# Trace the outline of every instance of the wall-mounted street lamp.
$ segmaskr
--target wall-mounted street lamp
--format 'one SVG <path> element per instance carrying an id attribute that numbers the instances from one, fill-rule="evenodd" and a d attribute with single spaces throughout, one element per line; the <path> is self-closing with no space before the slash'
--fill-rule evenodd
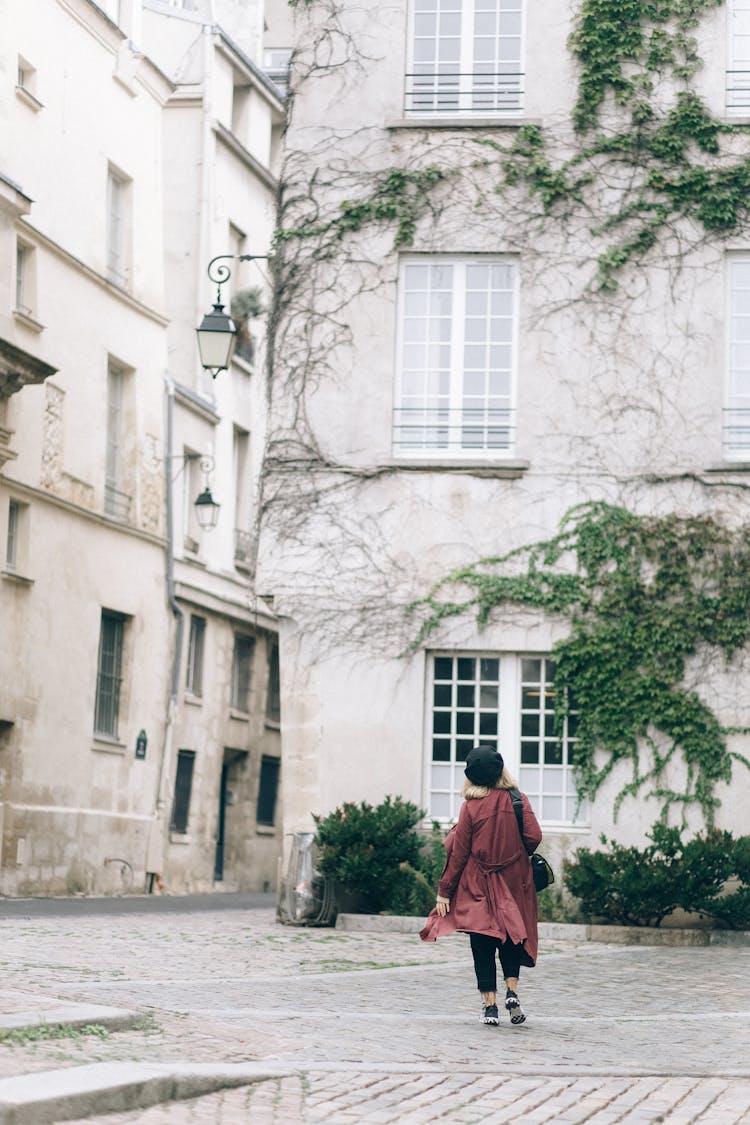
<path id="1" fill-rule="evenodd" d="M 211 530 L 216 526 L 221 505 L 213 497 L 209 483 L 209 473 L 214 467 L 213 457 L 203 456 L 200 460 L 200 467 L 204 474 L 204 488 L 194 502 L 194 507 L 198 524 L 202 530 Z"/>
<path id="2" fill-rule="evenodd" d="M 182 462 L 181 466 L 172 478 L 172 483 L 178 478 L 188 462 L 198 461 L 204 476 L 204 485 L 203 489 L 196 498 L 193 504 L 198 525 L 203 530 L 211 530 L 216 526 L 221 506 L 219 502 L 214 499 L 210 488 L 209 475 L 216 465 L 211 455 L 201 455 L 197 453 L 187 453 L 180 455 L 173 455 L 171 459 Z"/>
<path id="3" fill-rule="evenodd" d="M 224 263 L 228 260 L 250 261 L 255 260 L 268 260 L 268 255 L 235 255 L 227 254 L 214 257 L 209 263 L 207 273 L 210 280 L 217 285 L 216 301 L 211 311 L 206 314 L 197 330 L 200 359 L 203 367 L 211 372 L 214 379 L 220 371 L 227 370 L 231 361 L 237 336 L 237 329 L 230 315 L 225 312 L 222 300 L 221 287 L 231 278 L 231 269 Z"/>

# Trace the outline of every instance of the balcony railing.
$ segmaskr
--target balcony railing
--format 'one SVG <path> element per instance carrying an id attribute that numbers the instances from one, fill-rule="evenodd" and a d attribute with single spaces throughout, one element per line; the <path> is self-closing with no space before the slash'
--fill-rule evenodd
<path id="1" fill-rule="evenodd" d="M 750 70 L 728 70 L 726 85 L 726 104 L 727 112 L 734 115 L 745 115 L 750 116 Z"/>
<path id="2" fill-rule="evenodd" d="M 512 115 L 518 113 L 522 106 L 522 80 L 524 76 L 521 72 L 431 72 L 419 71 L 406 74 L 405 99 L 405 112 L 407 116 L 431 115 L 460 116 L 469 115 Z"/>
<path id="3" fill-rule="evenodd" d="M 443 452 L 468 456 L 508 452 L 514 444 L 515 411 L 509 407 L 424 408 L 420 407 L 404 407 L 394 409 L 394 447 L 400 453 Z"/>
<path id="4" fill-rule="evenodd" d="M 127 522 L 129 517 L 130 509 L 131 497 L 127 494 L 119 490 L 109 483 L 106 482 L 104 494 L 104 514 L 119 522 Z"/>
<path id="5" fill-rule="evenodd" d="M 725 458 L 730 461 L 750 461 L 750 406 L 726 408 L 723 411 L 723 449 Z"/>
<path id="6" fill-rule="evenodd" d="M 234 534 L 235 543 L 234 548 L 234 560 L 236 565 L 242 569 L 251 569 L 254 559 L 256 542 L 255 537 L 251 532 L 239 529 L 235 529 Z"/>

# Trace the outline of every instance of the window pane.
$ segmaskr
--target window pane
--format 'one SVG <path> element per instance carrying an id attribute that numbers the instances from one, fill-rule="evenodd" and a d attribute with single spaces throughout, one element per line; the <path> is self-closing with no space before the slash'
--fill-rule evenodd
<path id="1" fill-rule="evenodd" d="M 434 661 L 434 670 L 435 680 L 451 680 L 453 672 L 453 659 L 444 657 L 436 657 Z"/>
<path id="2" fill-rule="evenodd" d="M 451 788 L 453 775 L 453 767 L 449 765 L 438 765 L 432 767 L 431 774 L 431 785 L 433 789 L 443 789 L 448 790 Z"/>
<path id="3" fill-rule="evenodd" d="M 457 691 L 457 706 L 461 708 L 473 708 L 475 704 L 475 689 L 474 685 L 459 685 Z"/>
<path id="4" fill-rule="evenodd" d="M 436 707 L 451 707 L 453 690 L 451 685 L 447 684 L 434 684 L 433 702 Z"/>
<path id="5" fill-rule="evenodd" d="M 451 745 L 450 740 L 442 739 L 433 739 L 432 746 L 432 757 L 434 761 L 450 761 L 450 755 Z"/>
<path id="6" fill-rule="evenodd" d="M 539 716 L 532 714 L 523 714 L 521 722 L 521 733 L 523 738 L 539 738 Z"/>
<path id="7" fill-rule="evenodd" d="M 457 712 L 456 719 L 456 728 L 457 734 L 464 735 L 473 734 L 475 729 L 475 717 L 473 712 Z"/>
<path id="8" fill-rule="evenodd" d="M 521 662 L 522 676 L 523 683 L 539 683 L 541 674 L 541 660 L 537 659 L 528 659 L 524 658 Z"/>
<path id="9" fill-rule="evenodd" d="M 123 619 L 104 610 L 101 619 L 94 721 L 94 733 L 111 738 L 118 738 L 119 703 L 120 694 L 123 627 Z"/>
<path id="10" fill-rule="evenodd" d="M 450 794 L 440 793 L 434 793 L 431 795 L 430 810 L 431 816 L 438 818 L 449 818 L 451 814 L 451 799 Z"/>
<path id="11" fill-rule="evenodd" d="M 187 833 L 187 828 L 192 786 L 195 752 L 187 750 L 178 750 L 178 756 L 170 830 L 179 833 Z"/>
<path id="12" fill-rule="evenodd" d="M 451 734 L 451 712 L 447 711 L 434 712 L 433 721 L 433 733 L 438 734 Z"/>
<path id="13" fill-rule="evenodd" d="M 457 679 L 461 681 L 473 681 L 475 678 L 475 659 L 457 658 Z"/>
<path id="14" fill-rule="evenodd" d="M 542 819 L 546 821 L 558 821 L 563 819 L 563 811 L 564 805 L 562 797 L 552 796 L 542 796 Z"/>
<path id="15" fill-rule="evenodd" d="M 521 746 L 521 763 L 533 763 L 539 761 L 539 747 L 537 741 L 531 742 L 522 741 Z"/>
<path id="16" fill-rule="evenodd" d="M 256 819 L 257 824 L 271 826 L 275 825 L 275 817 L 280 769 L 280 759 L 271 757 L 263 756 L 261 760 L 261 769 L 257 804 Z"/>
<path id="17" fill-rule="evenodd" d="M 473 738 L 469 739 L 456 739 L 456 761 L 465 762 L 469 753 L 474 746 L 475 743 Z"/>
<path id="18" fill-rule="evenodd" d="M 499 678 L 499 669 L 500 661 L 496 658 L 480 658 L 480 679 L 484 682 L 497 682 Z"/>
<path id="19" fill-rule="evenodd" d="M 479 727 L 480 735 L 490 737 L 494 740 L 497 735 L 497 728 L 498 722 L 497 715 L 493 713 L 481 713 L 479 721 Z"/>

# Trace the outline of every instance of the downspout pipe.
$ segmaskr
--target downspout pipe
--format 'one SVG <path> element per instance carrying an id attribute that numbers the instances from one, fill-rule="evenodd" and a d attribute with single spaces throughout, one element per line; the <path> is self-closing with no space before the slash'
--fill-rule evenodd
<path id="1" fill-rule="evenodd" d="M 172 462 L 174 458 L 174 381 L 167 376 L 166 381 L 166 435 L 167 453 L 165 461 L 166 469 L 166 525 L 167 547 L 166 574 L 168 604 L 176 620 L 176 634 L 172 666 L 170 696 L 170 719 L 176 706 L 179 689 L 179 678 L 184 631 L 184 612 L 176 599 L 174 576 L 174 510 L 172 480 Z"/>
<path id="2" fill-rule="evenodd" d="M 155 797 L 155 804 L 146 864 L 149 891 L 154 891 L 154 884 L 161 885 L 164 862 L 164 849 L 166 829 L 165 814 L 169 799 L 168 783 L 172 770 L 172 751 L 179 690 L 179 680 L 184 633 L 184 612 L 176 598 L 174 575 L 174 527 L 173 478 L 174 443 L 174 381 L 167 375 L 165 379 L 166 401 L 166 446 L 165 469 L 166 523 L 166 586 L 167 602 L 175 620 L 176 627 L 172 661 L 169 696 L 160 769 Z"/>

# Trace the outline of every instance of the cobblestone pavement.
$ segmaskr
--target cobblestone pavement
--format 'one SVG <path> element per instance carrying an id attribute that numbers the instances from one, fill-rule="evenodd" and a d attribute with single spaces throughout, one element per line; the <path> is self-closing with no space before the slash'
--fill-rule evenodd
<path id="1" fill-rule="evenodd" d="M 482 1026 L 467 939 L 459 936 L 426 946 L 410 935 L 298 929 L 278 926 L 269 910 L 208 913 L 9 920 L 0 922 L 0 961 L 5 989 L 86 1002 L 136 1008 L 144 1013 L 143 1027 L 101 1038 L 93 1034 L 60 1040 L 0 1044 L 0 1076 L 106 1060 L 217 1062 L 261 1061 L 290 1073 L 290 1077 L 180 1103 L 90 1119 L 112 1125 L 207 1125 L 378 1122 L 583 1122 L 750 1123 L 750 947 L 655 948 L 543 941 L 538 968 L 523 975 L 521 993 L 528 1020 L 521 1028 Z"/>

